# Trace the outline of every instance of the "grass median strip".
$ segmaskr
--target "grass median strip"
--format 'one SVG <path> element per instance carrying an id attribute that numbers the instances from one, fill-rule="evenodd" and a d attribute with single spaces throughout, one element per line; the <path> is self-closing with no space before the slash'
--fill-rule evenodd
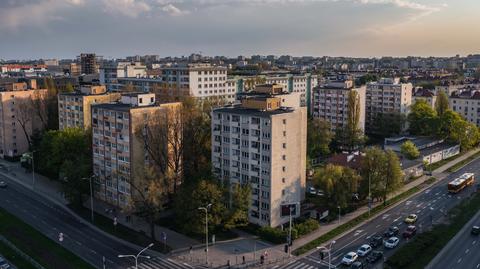
<path id="1" fill-rule="evenodd" d="M 376 216 L 380 212 L 385 209 L 397 203 L 403 199 L 417 192 L 421 189 L 419 186 L 415 186 L 404 192 L 388 200 L 385 205 L 381 204 L 373 208 L 370 213 L 366 212 L 348 222 L 343 224 L 332 230 L 326 233 L 314 240 L 297 249 L 292 253 L 295 255 L 300 255 L 305 253 L 324 243 L 345 232 L 349 230 L 359 224 L 367 220 Z"/>
<path id="2" fill-rule="evenodd" d="M 0 233 L 8 240 L 44 267 L 50 269 L 62 268 L 63 269 L 94 269 L 89 264 L 62 246 L 42 234 L 15 216 L 0 208 Z"/>
<path id="3" fill-rule="evenodd" d="M 433 227 L 433 229 L 420 234 L 403 246 L 392 256 L 388 259 L 385 268 L 398 269 L 396 268 L 409 269 L 417 269 L 424 268 L 442 249 L 464 226 L 480 209 L 480 194 L 476 193 L 473 197 L 468 198 L 452 209 L 448 213 L 448 224 L 443 224 Z"/>
<path id="4" fill-rule="evenodd" d="M 446 171 L 451 173 L 454 172 L 458 171 L 461 168 L 470 162 L 479 157 L 480 157 L 480 151 L 459 162 L 447 169 Z"/>

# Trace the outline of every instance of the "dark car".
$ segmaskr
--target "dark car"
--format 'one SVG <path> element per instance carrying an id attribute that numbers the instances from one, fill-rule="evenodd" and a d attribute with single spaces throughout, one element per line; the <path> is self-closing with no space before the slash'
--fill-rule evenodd
<path id="1" fill-rule="evenodd" d="M 471 234 L 474 235 L 479 235 L 480 233 L 480 227 L 478 226 L 473 226 L 471 230 Z"/>
<path id="2" fill-rule="evenodd" d="M 379 251 L 374 251 L 366 258 L 368 259 L 366 259 L 368 263 L 375 263 L 381 259 L 382 259 L 383 255 L 383 252 Z"/>
<path id="3" fill-rule="evenodd" d="M 373 248 L 376 248 L 382 245 L 383 243 L 383 237 L 379 235 L 376 235 L 374 236 L 370 239 L 369 245 Z"/>
<path id="4" fill-rule="evenodd" d="M 405 238 L 409 238 L 413 237 L 416 233 L 417 230 L 415 226 L 413 225 L 409 225 L 405 231 L 403 233 L 403 237 Z"/>
<path id="5" fill-rule="evenodd" d="M 399 228 L 395 226 L 393 226 L 389 228 L 384 234 L 384 236 L 388 238 L 396 236 L 399 234 Z"/>
<path id="6" fill-rule="evenodd" d="M 364 267 L 363 263 L 359 261 L 357 261 L 353 263 L 350 268 L 355 269 L 363 269 Z"/>
<path id="7" fill-rule="evenodd" d="M 7 183 L 3 181 L 0 181 L 0 188 L 7 188 Z"/>

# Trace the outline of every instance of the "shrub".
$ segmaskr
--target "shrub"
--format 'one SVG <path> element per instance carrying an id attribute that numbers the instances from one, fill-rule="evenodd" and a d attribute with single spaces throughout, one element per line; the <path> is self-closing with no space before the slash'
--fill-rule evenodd
<path id="1" fill-rule="evenodd" d="M 308 219 L 302 223 L 295 225 L 295 229 L 297 230 L 299 236 L 305 235 L 319 228 L 320 225 L 319 225 L 318 221 L 317 221 L 313 219 Z"/>

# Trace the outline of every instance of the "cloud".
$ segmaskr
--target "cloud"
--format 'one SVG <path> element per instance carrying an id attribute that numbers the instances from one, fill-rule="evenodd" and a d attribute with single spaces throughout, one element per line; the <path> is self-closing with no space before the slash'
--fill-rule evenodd
<path id="1" fill-rule="evenodd" d="M 103 0 L 104 8 L 105 12 L 113 14 L 119 14 L 134 18 L 138 17 L 140 14 L 145 13 L 151 11 L 152 7 L 147 2 L 140 0 Z"/>
<path id="2" fill-rule="evenodd" d="M 178 16 L 190 13 L 189 11 L 182 11 L 182 10 L 178 8 L 174 5 L 170 3 L 171 4 L 164 5 L 161 10 L 172 16 Z"/>

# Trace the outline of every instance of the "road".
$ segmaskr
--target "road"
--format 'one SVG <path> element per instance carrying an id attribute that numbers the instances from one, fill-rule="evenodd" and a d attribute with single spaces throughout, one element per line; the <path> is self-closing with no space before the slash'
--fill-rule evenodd
<path id="1" fill-rule="evenodd" d="M 470 268 L 480 268 L 480 255 L 478 255 L 480 248 L 480 237 L 477 235 L 473 235 L 470 233 L 473 225 L 480 226 L 480 212 L 473 217 L 471 221 L 464 226 L 454 238 L 450 241 L 429 266 L 428 268 L 439 268 L 452 269 L 459 268 L 463 269 Z"/>
<path id="2" fill-rule="evenodd" d="M 122 259 L 117 257 L 118 254 L 134 254 L 138 251 L 129 246 L 111 238 L 81 222 L 60 206 L 46 199 L 29 189 L 1 175 L 0 179 L 8 183 L 8 187 L 4 189 L 0 189 L 0 206 L 36 229 L 51 239 L 59 243 L 97 268 L 102 268 L 104 256 L 106 259 L 106 268 L 111 269 L 127 268 L 133 264 L 133 259 Z M 189 266 L 170 261 L 162 257 L 156 257 L 155 259 L 159 265 L 150 268 L 192 268 Z M 60 243 L 58 239 L 60 233 L 64 233 L 64 240 Z M 177 267 L 166 265 L 162 267 L 161 264 L 173 264 Z"/>
<path id="3" fill-rule="evenodd" d="M 407 226 L 403 221 L 408 214 L 415 214 L 419 216 L 416 225 L 419 233 L 423 230 L 441 219 L 446 211 L 458 204 L 462 199 L 468 197 L 475 189 L 475 187 L 470 187 L 457 194 L 452 195 L 447 192 L 447 183 L 462 174 L 468 172 L 473 172 L 480 177 L 480 159 L 477 159 L 453 174 L 449 175 L 440 181 L 428 188 L 416 194 L 405 201 L 391 208 L 383 214 L 376 217 L 365 223 L 355 230 L 344 235 L 336 241 L 333 245 L 331 253 L 332 267 L 341 267 L 341 260 L 345 254 L 351 251 L 356 251 L 363 244 L 367 244 L 370 238 L 375 235 L 382 235 L 391 226 L 396 226 L 400 229 L 400 241 L 399 246 L 407 241 L 401 237 L 401 235 Z M 275 266 L 276 269 L 301 269 L 328 268 L 328 256 L 323 260 L 320 259 L 319 251 L 316 251 L 309 255 L 281 266 Z M 383 246 L 378 249 L 383 251 L 386 257 L 392 255 L 396 249 L 386 250 Z M 369 268 L 382 268 L 380 261 L 379 264 L 369 266 Z M 328 248 L 329 242 L 324 246 Z M 463 267 L 466 268 L 476 268 L 474 267 Z"/>

